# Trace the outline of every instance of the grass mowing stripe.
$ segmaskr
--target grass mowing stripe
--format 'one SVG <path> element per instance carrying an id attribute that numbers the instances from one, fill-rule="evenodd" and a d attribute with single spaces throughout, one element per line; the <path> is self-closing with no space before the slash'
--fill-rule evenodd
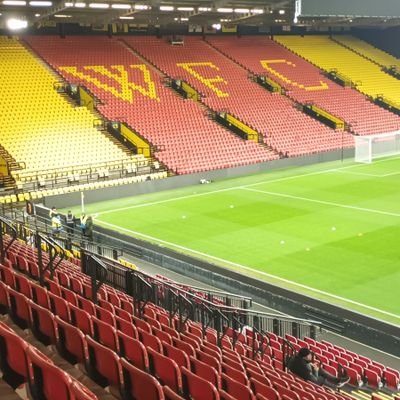
<path id="1" fill-rule="evenodd" d="M 253 268 L 237 263 L 233 262 L 192 249 L 186 247 L 178 244 L 160 239 L 156 237 L 132 230 L 110 223 L 104 221 L 98 220 L 100 223 L 120 231 L 124 231 L 153 241 L 191 253 L 233 266 L 243 270 L 254 272 L 263 276 L 275 279 L 284 283 L 305 289 L 349 304 L 355 305 L 362 308 L 395 318 L 400 320 L 400 316 L 377 308 L 348 299 L 305 285 L 271 274 L 259 270 L 255 271 Z"/>
<path id="2" fill-rule="evenodd" d="M 400 213 L 395 213 L 384 211 L 373 209 L 354 206 L 327 201 L 308 198 L 304 197 L 281 193 L 261 190 L 259 189 L 255 189 L 243 186 L 240 189 L 248 191 L 251 191 L 268 195 L 272 196 L 281 197 L 297 200 L 306 201 L 321 204 L 333 206 L 342 208 L 351 209 L 364 212 L 372 213 L 396 217 L 400 217 Z"/>
<path id="3" fill-rule="evenodd" d="M 206 192 L 187 195 L 178 197 L 140 204 L 119 208 L 112 209 L 97 213 L 97 215 L 103 215 L 116 212 L 132 209 L 145 207 L 162 204 L 171 202 L 176 201 L 205 196 L 211 194 L 220 193 L 243 188 L 251 187 L 268 183 L 274 183 L 306 177 L 311 176 L 323 174 L 336 171 L 339 169 L 343 169 L 347 168 L 354 167 L 353 163 L 352 165 L 342 167 L 333 169 L 331 168 L 324 170 L 317 171 L 295 175 L 288 176 L 274 179 L 270 180 L 265 180 L 258 182 L 245 185 L 232 186 L 227 188 L 208 191 Z"/>

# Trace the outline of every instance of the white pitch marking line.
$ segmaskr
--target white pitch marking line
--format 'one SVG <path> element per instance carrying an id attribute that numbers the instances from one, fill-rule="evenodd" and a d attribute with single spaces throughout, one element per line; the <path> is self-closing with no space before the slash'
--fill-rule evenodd
<path id="1" fill-rule="evenodd" d="M 335 172 L 342 173 L 352 175 L 357 175 L 361 176 L 374 177 L 380 178 L 385 176 L 386 175 L 374 174 L 366 173 L 350 171 L 343 170 L 339 170 Z"/>
<path id="2" fill-rule="evenodd" d="M 400 316 L 386 311 L 351 300 L 314 288 L 283 278 L 237 263 L 233 262 L 195 250 L 167 241 L 145 234 L 125 228 L 121 227 L 117 225 L 99 220 L 96 220 L 100 223 L 111 227 L 118 230 L 127 232 L 169 246 L 198 255 L 239 268 L 248 271 L 255 273 L 289 284 L 329 297 L 370 310 L 395 318 L 400 320 Z"/>
<path id="3" fill-rule="evenodd" d="M 396 213 L 379 210 L 373 209 L 354 206 L 338 203 L 320 200 L 304 197 L 287 194 L 283 193 L 266 191 L 257 189 L 253 189 L 244 186 L 240 189 L 244 190 L 256 192 L 261 193 L 268 195 L 287 198 L 310 202 L 327 205 L 333 206 L 341 208 L 351 209 L 359 211 L 379 214 L 397 217 L 400 217 L 400 213 Z"/>
<path id="4" fill-rule="evenodd" d="M 380 174 L 373 174 L 360 172 L 341 170 L 337 170 L 336 172 L 348 174 L 353 175 L 357 175 L 364 176 L 381 178 L 398 175 L 400 174 L 400 171 L 390 172 L 392 173 Z"/>
<path id="5" fill-rule="evenodd" d="M 115 212 L 124 211 L 130 209 L 140 208 L 149 206 L 162 204 L 192 198 L 200 197 L 212 194 L 225 192 L 238 189 L 256 186 L 264 184 L 273 183 L 295 179 L 305 177 L 340 171 L 346 169 L 364 166 L 364 164 L 352 164 L 350 165 L 344 166 L 337 168 L 332 168 L 320 171 L 316 171 L 312 172 L 278 178 L 270 180 L 265 180 L 258 182 L 250 184 L 244 185 L 234 186 L 227 188 L 221 189 L 200 193 L 196 193 L 189 195 L 151 202 L 113 209 L 108 210 L 98 213 L 98 215 L 103 215 Z M 395 158 L 389 158 L 376 161 L 375 163 L 381 163 L 393 160 Z"/>

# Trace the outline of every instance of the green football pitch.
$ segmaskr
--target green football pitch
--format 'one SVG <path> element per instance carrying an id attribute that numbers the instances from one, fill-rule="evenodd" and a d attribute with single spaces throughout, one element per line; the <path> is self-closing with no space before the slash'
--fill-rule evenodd
<path id="1" fill-rule="evenodd" d="M 400 158 L 378 160 L 372 164 L 355 164 L 348 161 L 278 170 L 178 189 L 86 205 L 86 212 L 97 216 L 95 223 L 217 264 L 332 303 L 400 325 Z"/>

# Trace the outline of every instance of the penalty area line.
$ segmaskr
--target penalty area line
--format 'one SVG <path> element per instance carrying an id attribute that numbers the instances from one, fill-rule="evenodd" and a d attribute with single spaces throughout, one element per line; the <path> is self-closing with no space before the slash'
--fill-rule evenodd
<path id="1" fill-rule="evenodd" d="M 400 320 L 400 316 L 392 313 L 345 298 L 305 285 L 271 274 L 237 263 L 223 259 L 219 257 L 213 256 L 203 252 L 188 248 L 187 247 L 152 236 L 135 231 L 110 223 L 97 219 L 97 222 L 104 225 L 109 226 L 115 230 L 124 231 L 133 235 L 142 237 L 167 246 L 172 247 L 194 254 L 227 264 L 237 268 L 259 274 L 266 277 L 275 279 L 284 283 L 288 284 L 316 293 L 350 304 L 372 311 L 395 318 Z"/>

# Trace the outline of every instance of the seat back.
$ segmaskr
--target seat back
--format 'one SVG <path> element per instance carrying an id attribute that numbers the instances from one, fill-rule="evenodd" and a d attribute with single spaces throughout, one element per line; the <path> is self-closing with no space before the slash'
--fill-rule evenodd
<path id="1" fill-rule="evenodd" d="M 193 357 L 190 357 L 191 371 L 195 373 L 197 376 L 201 377 L 211 383 L 219 390 L 221 387 L 221 382 L 220 375 L 215 368 L 210 365 L 203 362 Z"/>
<path id="2" fill-rule="evenodd" d="M 60 297 L 56 295 L 51 292 L 48 292 L 48 296 L 50 304 L 50 308 L 52 312 L 63 320 L 67 322 L 70 322 L 70 313 L 67 301 L 61 297 Z"/>
<path id="3" fill-rule="evenodd" d="M 163 386 L 164 399 L 167 400 L 184 400 L 184 398 L 180 396 L 167 386 Z"/>
<path id="4" fill-rule="evenodd" d="M 183 385 L 183 390 L 186 397 L 189 397 L 193 400 L 219 400 L 219 396 L 217 391 L 214 385 L 202 378 L 193 373 L 183 366 L 181 369 Z"/>
<path id="5" fill-rule="evenodd" d="M 119 347 L 116 329 L 112 326 L 102 321 L 95 317 L 92 317 L 92 319 L 94 334 L 95 339 L 100 343 L 118 353 L 119 353 Z"/>
<path id="6" fill-rule="evenodd" d="M 85 334 L 89 335 L 93 335 L 93 326 L 91 318 L 89 314 L 85 311 L 69 303 L 69 307 L 71 319 L 71 323 L 79 328 Z"/>
<path id="7" fill-rule="evenodd" d="M 190 368 L 190 362 L 189 357 L 184 351 L 173 346 L 166 342 L 163 342 L 163 346 L 164 354 L 175 361 L 179 368 L 183 366 L 187 368 Z"/>
<path id="8" fill-rule="evenodd" d="M 8 295 L 7 286 L 5 283 L 0 280 L 0 314 L 6 314 L 8 311 L 9 303 L 9 299 Z"/>
<path id="9" fill-rule="evenodd" d="M 121 317 L 117 316 L 115 316 L 116 323 L 117 329 L 118 330 L 122 332 L 131 337 L 138 339 L 138 334 L 136 326 L 131 322 Z"/>
<path id="10" fill-rule="evenodd" d="M 66 360 L 73 364 L 79 363 L 84 364 L 88 358 L 88 351 L 85 336 L 80 329 L 64 321 L 60 317 L 56 316 L 55 321 L 57 328 L 59 339 L 57 346 L 60 353 Z"/>
<path id="11" fill-rule="evenodd" d="M 71 388 L 71 390 L 73 394 L 72 400 L 98 400 L 98 397 L 89 390 L 86 386 L 82 385 L 79 381 L 73 380 Z"/>
<path id="12" fill-rule="evenodd" d="M 164 396 L 162 388 L 158 381 L 151 375 L 135 367 L 122 357 L 121 361 L 121 365 L 123 373 L 124 385 L 124 395 L 127 400 L 139 400 L 143 399 L 150 400 L 163 400 Z"/>
<path id="13" fill-rule="evenodd" d="M 147 350 L 149 358 L 150 370 L 153 375 L 164 385 L 168 386 L 176 392 L 181 393 L 182 391 L 182 382 L 181 373 L 179 368 L 175 361 L 166 356 L 165 356 L 151 348 L 148 347 Z"/>
<path id="14" fill-rule="evenodd" d="M 112 312 L 103 308 L 99 306 L 95 306 L 96 310 L 96 315 L 98 319 L 114 327 L 116 327 L 116 322 L 114 316 Z"/>
<path id="15" fill-rule="evenodd" d="M 30 314 L 31 322 L 31 328 L 36 338 L 46 345 L 54 344 L 58 341 L 58 336 L 54 319 L 54 315 L 47 309 L 40 306 L 36 304 L 32 301 L 29 301 Z"/>
<path id="16" fill-rule="evenodd" d="M 236 397 L 237 399 L 238 400 L 253 400 L 254 398 L 253 394 L 250 388 L 249 387 L 238 382 L 226 375 L 226 374 L 222 373 L 221 375 L 222 387 L 227 393 L 232 395 Z"/>
<path id="17" fill-rule="evenodd" d="M 9 301 L 9 309 L 10 315 L 13 320 L 20 328 L 25 329 L 29 326 L 30 318 L 30 312 L 29 307 L 28 298 L 22 294 L 10 288 L 7 288 L 8 295 Z"/>
<path id="18" fill-rule="evenodd" d="M 117 333 L 118 337 L 120 352 L 121 357 L 124 357 L 136 367 L 142 370 L 149 370 L 149 363 L 147 351 L 144 345 L 138 340 L 132 337 L 128 336 L 122 332 L 118 331 Z"/>
<path id="19" fill-rule="evenodd" d="M 15 288 L 15 274 L 13 270 L 2 265 L 0 265 L 0 275 L 1 281 L 2 281 L 7 285 L 13 288 Z"/>
<path id="20" fill-rule="evenodd" d="M 72 396 L 71 389 L 72 381 L 71 377 L 55 365 L 51 363 L 51 361 L 33 347 L 28 347 L 27 352 L 27 359 L 29 375 L 29 383 L 30 391 L 34 400 L 49 399 L 66 400 L 70 400 Z"/>
<path id="21" fill-rule="evenodd" d="M 122 373 L 119 361 L 120 361 L 118 354 L 97 342 L 87 335 L 86 336 L 86 340 L 88 348 L 89 358 L 89 375 L 101 386 L 105 387 L 109 386 L 119 391 L 121 386 L 123 386 L 123 382 Z"/>
<path id="22" fill-rule="evenodd" d="M 47 294 L 47 290 L 39 285 L 36 284 L 32 282 L 30 283 L 32 295 L 32 299 L 35 303 L 44 308 L 49 309 L 50 309 L 49 299 Z"/>
<path id="23" fill-rule="evenodd" d="M 138 327 L 139 328 L 137 328 L 140 340 L 145 346 L 145 347 L 149 347 L 159 352 L 162 352 L 162 345 L 160 339 L 152 334 L 145 331 Z"/>
<path id="24" fill-rule="evenodd" d="M 280 397 L 278 392 L 271 386 L 266 385 L 263 383 L 253 378 L 250 378 L 250 386 L 255 394 L 257 395 L 261 395 L 267 399 L 270 400 L 280 400 Z"/>
<path id="25" fill-rule="evenodd" d="M 26 353 L 28 346 L 28 344 L 5 325 L 0 324 L 0 368 L 3 373 L 3 379 L 14 388 L 18 387 L 22 383 L 27 381 L 28 377 L 28 373 L 26 361 Z"/>

